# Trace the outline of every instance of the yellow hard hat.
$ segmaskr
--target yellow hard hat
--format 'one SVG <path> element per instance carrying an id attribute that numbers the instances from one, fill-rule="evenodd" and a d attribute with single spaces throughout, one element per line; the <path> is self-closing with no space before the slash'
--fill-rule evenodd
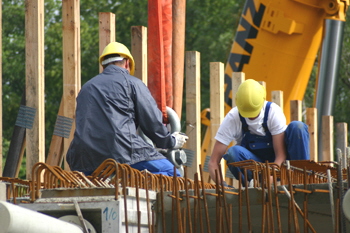
<path id="1" fill-rule="evenodd" d="M 130 74 L 133 75 L 134 75 L 135 67 L 135 63 L 133 57 L 130 52 L 128 48 L 125 45 L 118 42 L 111 42 L 105 47 L 100 57 L 99 58 L 99 62 L 102 66 L 102 62 L 104 61 L 104 57 L 111 54 L 118 54 L 122 57 L 127 58 L 130 60 Z M 118 60 L 113 60 L 116 61 Z"/>
<path id="2" fill-rule="evenodd" d="M 238 110 L 241 116 L 247 118 L 253 118 L 258 116 L 263 106 L 264 102 L 266 99 L 266 92 L 265 88 L 261 84 L 256 81 L 252 79 L 248 79 L 240 85 L 237 91 L 235 99 Z"/>

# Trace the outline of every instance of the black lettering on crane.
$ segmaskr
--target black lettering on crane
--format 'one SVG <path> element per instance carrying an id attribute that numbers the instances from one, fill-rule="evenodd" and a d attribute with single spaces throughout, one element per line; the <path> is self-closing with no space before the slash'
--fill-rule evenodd
<path id="1" fill-rule="evenodd" d="M 242 16 L 239 25 L 246 30 L 236 32 L 235 43 L 239 44 L 247 53 L 251 54 L 253 50 L 253 46 L 247 42 L 247 39 L 255 39 L 258 34 L 258 29 L 260 26 L 265 9 L 265 5 L 260 4 L 259 11 L 257 11 L 253 0 L 247 0 L 247 1 L 243 10 L 243 15 L 247 15 L 247 11 L 249 10 L 252 16 L 252 20 L 254 26 L 243 17 Z M 249 64 L 250 56 L 239 54 L 231 53 L 229 57 L 229 62 L 234 72 L 242 72 L 244 64 Z M 238 61 L 238 65 L 236 65 L 237 63 Z"/>
<path id="2" fill-rule="evenodd" d="M 239 44 L 249 55 L 240 54 L 236 53 L 230 53 L 228 60 L 228 64 L 226 64 L 231 66 L 233 72 L 242 72 L 244 65 L 249 63 L 251 53 L 253 52 L 253 46 L 247 42 L 247 39 L 256 39 L 258 33 L 258 29 L 260 26 L 266 6 L 260 3 L 259 5 L 258 12 L 253 0 L 247 0 L 243 10 L 243 15 L 247 16 L 248 9 L 252 17 L 251 21 L 247 21 L 244 17 L 241 17 L 239 25 L 246 30 L 241 31 L 237 31 L 235 40 L 234 44 L 235 43 Z M 231 84 L 232 83 L 231 76 L 233 74 L 225 74 L 225 79 L 226 89 L 224 95 L 226 105 L 232 106 L 232 100 L 229 95 L 232 89 Z M 251 22 L 255 25 L 250 24 Z"/>
<path id="3" fill-rule="evenodd" d="M 231 108 L 232 104 L 232 100 L 229 95 L 230 95 L 230 92 L 232 88 L 231 89 L 232 85 L 232 80 L 231 75 L 230 77 L 227 73 L 226 75 L 225 73 L 224 82 L 226 85 L 225 91 L 224 93 L 224 97 L 225 103 L 228 105 L 225 105 L 225 112 L 227 112 L 230 110 L 228 109 L 226 111 L 226 107 L 227 108 Z"/>
<path id="4" fill-rule="evenodd" d="M 255 7 L 254 0 L 247 0 L 246 4 L 243 10 L 243 14 L 246 15 L 248 10 L 249 9 L 253 18 L 252 19 L 253 22 L 255 26 L 260 27 L 260 26 L 262 19 L 266 6 L 262 4 L 260 4 L 259 9 L 259 11 L 257 12 Z"/>

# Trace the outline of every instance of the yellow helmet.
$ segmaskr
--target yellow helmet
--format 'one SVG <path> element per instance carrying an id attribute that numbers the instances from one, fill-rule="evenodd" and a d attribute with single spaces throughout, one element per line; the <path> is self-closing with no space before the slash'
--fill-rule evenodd
<path id="1" fill-rule="evenodd" d="M 118 42 L 111 42 L 105 47 L 100 57 L 99 58 L 99 62 L 102 66 L 102 62 L 104 61 L 104 57 L 111 54 L 118 54 L 122 57 L 127 58 L 130 60 L 130 74 L 133 75 L 134 75 L 135 67 L 135 63 L 133 57 L 130 52 L 128 48 L 125 45 Z M 118 60 L 113 60 L 116 61 Z"/>
<path id="2" fill-rule="evenodd" d="M 264 102 L 266 99 L 266 92 L 265 88 L 261 84 L 256 81 L 252 79 L 248 79 L 240 85 L 237 91 L 235 99 L 238 110 L 241 116 L 247 118 L 253 118 L 258 116 L 263 106 Z"/>

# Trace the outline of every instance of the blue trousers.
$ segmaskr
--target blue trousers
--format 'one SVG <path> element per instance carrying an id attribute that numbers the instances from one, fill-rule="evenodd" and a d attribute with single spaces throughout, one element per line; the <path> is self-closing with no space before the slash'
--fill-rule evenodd
<path id="1" fill-rule="evenodd" d="M 141 171 L 145 169 L 154 174 L 160 174 L 168 176 L 173 176 L 174 174 L 174 165 L 167 159 L 160 159 L 158 160 L 144 161 L 136 163 L 137 164 L 129 165 L 133 168 L 137 169 Z M 177 178 L 178 177 L 182 176 L 181 175 L 178 169 L 176 169 Z"/>
<path id="2" fill-rule="evenodd" d="M 144 161 L 131 165 L 130 166 L 135 169 L 137 169 L 141 171 L 146 169 L 150 172 L 154 174 L 160 174 L 168 176 L 173 176 L 174 174 L 174 165 L 167 159 L 160 159 L 158 160 Z M 93 172 L 94 171 L 83 172 L 87 176 L 92 174 Z M 181 175 L 178 169 L 176 169 L 176 171 L 177 177 L 181 177 Z"/>
<path id="3" fill-rule="evenodd" d="M 287 127 L 285 134 L 285 143 L 287 151 L 287 160 L 309 160 L 310 156 L 308 127 L 305 123 L 298 121 L 292 121 Z M 275 154 L 267 155 L 263 159 L 257 156 L 250 151 L 244 147 L 236 145 L 228 149 L 227 153 L 222 157 L 226 160 L 227 164 L 234 162 L 242 161 L 247 160 L 253 160 L 264 163 L 266 159 L 270 162 L 274 162 L 275 158 Z M 238 168 L 231 165 L 228 165 L 228 167 L 237 180 L 239 177 L 239 173 L 243 171 Z M 247 175 L 248 177 L 248 181 L 252 179 L 252 172 L 248 171 Z M 242 172 L 242 182 L 244 180 L 244 176 Z"/>

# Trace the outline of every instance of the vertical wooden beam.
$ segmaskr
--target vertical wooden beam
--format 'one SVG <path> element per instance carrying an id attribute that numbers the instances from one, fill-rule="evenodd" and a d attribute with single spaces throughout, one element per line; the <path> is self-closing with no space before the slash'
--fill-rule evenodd
<path id="1" fill-rule="evenodd" d="M 235 96 L 239 87 L 245 80 L 245 73 L 243 72 L 233 72 L 232 75 L 232 87 L 231 91 L 232 97 L 231 95 L 232 101 L 232 108 L 236 107 Z M 227 173 L 228 173 L 229 170 L 228 170 L 225 165 L 226 171 L 225 175 L 227 175 L 225 178 L 225 180 L 228 184 L 233 186 L 236 187 L 239 185 L 238 180 L 228 177 Z M 227 147 L 230 147 L 234 145 L 234 142 L 233 142 Z M 233 177 L 233 174 L 230 172 L 229 174 Z"/>
<path id="2" fill-rule="evenodd" d="M 114 42 L 116 41 L 116 37 L 115 35 L 116 31 L 115 22 L 115 14 L 108 12 L 100 12 L 99 15 L 99 56 L 102 54 L 103 50 L 110 42 Z M 100 72 L 102 72 L 103 68 L 100 64 L 99 67 Z"/>
<path id="3" fill-rule="evenodd" d="M 222 121 L 224 117 L 224 88 L 225 90 L 224 83 L 224 67 L 223 63 L 219 62 L 211 62 L 210 65 L 210 121 L 210 125 L 211 137 L 209 150 L 210 154 L 212 153 L 215 140 L 215 136 Z M 223 175 L 225 178 L 225 162 L 222 161 L 221 163 Z"/>
<path id="4" fill-rule="evenodd" d="M 45 134 L 44 89 L 45 85 L 44 78 L 44 0 L 26 0 L 26 11 L 25 15 L 26 21 L 25 29 L 26 47 L 26 106 L 37 110 L 36 111 L 32 128 L 26 130 L 26 178 L 31 179 L 32 166 L 38 162 L 45 162 Z"/>
<path id="5" fill-rule="evenodd" d="M 194 152 L 194 156 L 191 168 L 187 170 L 188 172 L 188 177 L 194 177 L 195 173 L 200 173 L 199 168 L 199 164 L 201 164 L 201 112 L 200 108 L 201 104 L 200 99 L 200 53 L 196 51 L 187 51 L 186 54 L 185 65 L 186 79 L 186 134 L 190 137 L 185 145 L 186 149 L 188 149 Z"/>
<path id="6" fill-rule="evenodd" d="M 76 98 L 79 91 L 81 87 L 81 69 L 80 46 L 80 0 L 62 0 L 62 14 L 63 36 L 63 115 L 66 117 L 71 118 L 75 120 Z M 75 123 L 73 123 L 72 129 L 69 138 L 64 138 L 63 143 L 63 152 L 64 156 L 65 156 L 73 137 L 75 129 Z M 65 169 L 69 169 L 69 165 L 65 163 Z"/>
<path id="7" fill-rule="evenodd" d="M 341 150 L 342 154 L 342 168 L 346 168 L 347 166 L 347 150 L 346 150 L 348 143 L 348 136 L 347 123 L 343 122 L 336 124 L 336 148 L 338 148 Z"/>
<path id="8" fill-rule="evenodd" d="M 1 92 L 0 99 L 0 137 L 1 139 L 3 134 L 2 132 L 3 130 L 2 125 L 2 7 L 0 7 L 0 52 L 1 50 L 0 55 L 0 94 Z M 2 169 L 3 159 L 2 161 L 3 156 L 3 152 L 2 148 L 3 148 L 2 144 L 2 140 L 0 140 L 0 178 L 2 175 Z M 2 0 L 0 0 L 0 6 L 2 6 Z"/>
<path id="9" fill-rule="evenodd" d="M 291 100 L 290 103 L 291 117 L 291 121 L 302 121 L 302 101 L 298 100 Z"/>
<path id="10" fill-rule="evenodd" d="M 271 92 L 272 99 L 271 101 L 277 104 L 282 110 L 283 112 L 283 91 L 280 91 L 276 90 Z"/>
<path id="11" fill-rule="evenodd" d="M 148 70 L 147 69 L 148 60 L 147 62 L 147 27 L 141 26 L 132 26 L 131 29 L 132 43 L 131 48 L 131 52 L 133 56 L 135 64 L 135 72 L 134 76 L 140 79 L 147 85 L 148 85 L 147 74 Z"/>
<path id="12" fill-rule="evenodd" d="M 316 162 L 318 162 L 318 135 L 317 110 L 316 108 L 307 108 L 306 111 L 306 124 L 308 125 L 308 129 L 310 140 L 310 160 L 312 160 Z"/>
<path id="13" fill-rule="evenodd" d="M 231 106 L 232 108 L 236 106 L 235 100 L 235 96 L 237 92 L 238 88 L 245 80 L 245 73 L 241 72 L 233 72 L 232 75 L 232 106 Z"/>
<path id="14" fill-rule="evenodd" d="M 326 115 L 322 116 L 322 152 L 319 158 L 319 161 L 334 161 L 334 142 L 333 137 L 334 131 L 333 120 L 333 116 L 329 116 Z"/>
<path id="15" fill-rule="evenodd" d="M 264 81 L 258 81 L 265 89 L 266 91 L 266 82 Z"/>
<path id="16" fill-rule="evenodd" d="M 173 107 L 175 111 L 178 115 L 181 120 L 183 89 L 184 62 L 185 42 L 185 26 L 186 4 L 186 0 L 173 0 L 173 41 L 172 54 L 173 60 L 172 58 L 173 64 L 172 68 L 173 76 L 173 92 L 174 98 Z"/>

